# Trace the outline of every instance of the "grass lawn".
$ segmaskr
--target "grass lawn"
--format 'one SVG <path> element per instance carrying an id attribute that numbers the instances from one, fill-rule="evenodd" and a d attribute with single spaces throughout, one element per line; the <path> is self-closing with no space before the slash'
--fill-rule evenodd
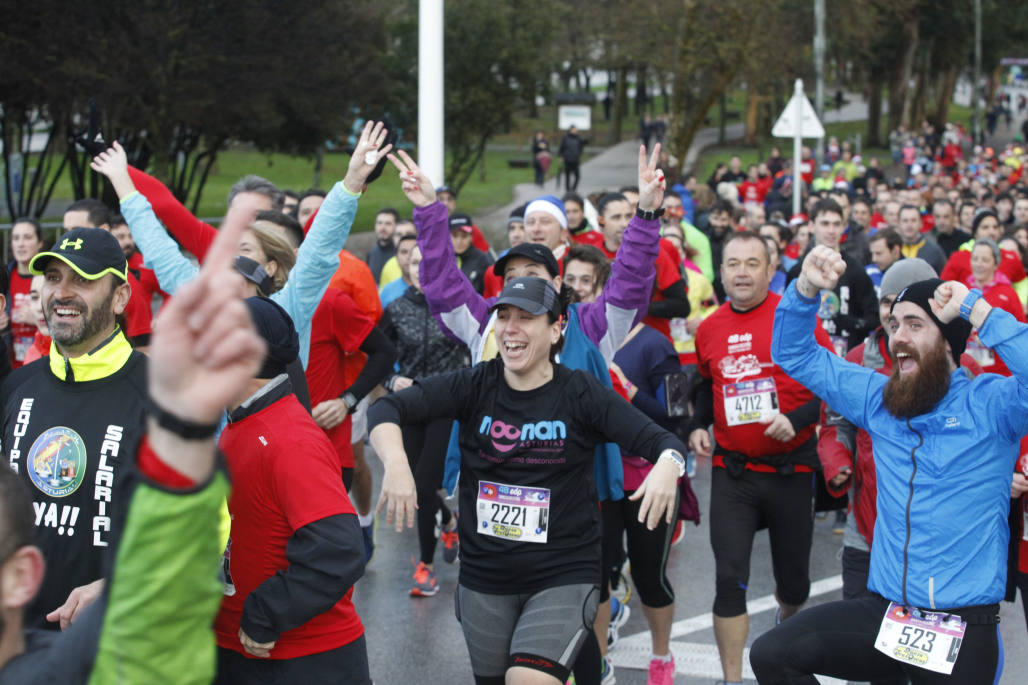
<path id="1" fill-rule="evenodd" d="M 225 199 L 233 183 L 246 174 L 256 174 L 267 178 L 283 188 L 301 192 L 311 186 L 315 159 L 278 154 L 264 154 L 251 149 L 235 148 L 221 153 L 208 178 L 197 213 L 201 217 L 221 217 L 225 210 Z M 480 165 L 463 188 L 459 200 L 459 209 L 473 214 L 489 208 L 511 202 L 513 185 L 532 181 L 534 176 L 532 168 L 511 169 L 507 159 L 531 159 L 527 149 L 523 152 L 487 150 Z M 391 205 L 405 216 L 410 216 L 412 207 L 402 192 L 394 169 L 389 165 L 381 178 L 371 185 L 359 207 L 353 231 L 371 230 L 377 210 Z M 350 157 L 343 153 L 324 155 L 321 187 L 327 189 L 344 176 Z M 72 199 L 71 186 L 66 174 L 57 185 L 51 207 L 55 208 Z M 59 209 L 52 209 L 46 220 L 59 220 Z M 551 166 L 550 176 L 556 175 L 560 160 Z M 11 221 L 4 210 L 0 222 Z"/>

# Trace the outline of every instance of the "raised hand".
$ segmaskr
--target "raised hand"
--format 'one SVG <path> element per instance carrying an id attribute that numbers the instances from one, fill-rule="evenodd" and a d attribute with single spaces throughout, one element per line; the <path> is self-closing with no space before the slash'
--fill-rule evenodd
<path id="1" fill-rule="evenodd" d="M 649 161 L 646 160 L 646 151 L 644 145 L 640 145 L 638 167 L 639 208 L 645 211 L 652 211 L 658 209 L 662 204 L 665 188 L 665 179 L 663 171 L 657 167 L 661 148 L 660 142 L 654 145 Z"/>
<path id="2" fill-rule="evenodd" d="M 956 281 L 947 281 L 937 287 L 930 303 L 934 314 L 943 324 L 948 323 L 960 316 L 960 306 L 969 291 L 965 285 Z"/>
<path id="3" fill-rule="evenodd" d="M 93 170 L 106 176 L 111 182 L 120 200 L 136 191 L 129 175 L 128 168 L 127 156 L 123 148 L 118 141 L 114 141 L 110 148 L 98 154 L 93 160 L 90 165 Z"/>
<path id="4" fill-rule="evenodd" d="M 367 179 L 377 166 L 380 159 L 392 150 L 392 144 L 383 145 L 388 133 L 384 126 L 383 122 L 374 122 L 368 121 L 365 125 L 360 138 L 354 150 L 350 160 L 347 173 L 343 181 L 346 188 L 354 194 L 362 193 L 367 184 Z"/>
<path id="5" fill-rule="evenodd" d="M 388 155 L 389 160 L 398 169 L 403 192 L 416 207 L 424 207 L 435 202 L 436 198 L 434 187 L 431 181 L 408 154 L 402 150 L 398 150 L 396 154 Z"/>
<path id="6" fill-rule="evenodd" d="M 838 252 L 822 245 L 813 248 L 807 255 L 803 262 L 801 275 L 796 286 L 804 296 L 815 297 L 820 290 L 833 290 L 846 267 L 843 257 Z"/>

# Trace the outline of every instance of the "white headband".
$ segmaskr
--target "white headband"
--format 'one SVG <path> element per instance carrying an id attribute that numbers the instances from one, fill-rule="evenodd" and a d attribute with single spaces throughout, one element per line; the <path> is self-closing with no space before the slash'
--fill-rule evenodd
<path id="1" fill-rule="evenodd" d="M 566 216 L 558 207 L 548 200 L 541 199 L 537 199 L 528 204 L 524 214 L 526 221 L 530 214 L 537 211 L 549 214 L 556 219 L 563 229 L 567 229 L 567 220 Z"/>

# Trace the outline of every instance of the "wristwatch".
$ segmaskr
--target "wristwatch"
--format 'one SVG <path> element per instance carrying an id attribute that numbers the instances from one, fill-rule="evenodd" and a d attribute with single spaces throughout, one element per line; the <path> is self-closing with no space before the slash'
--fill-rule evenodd
<path id="1" fill-rule="evenodd" d="M 662 207 L 655 210 L 644 210 L 640 207 L 637 207 L 636 214 L 637 217 L 647 220 L 654 220 L 660 218 L 665 212 L 664 208 Z"/>
<path id="2" fill-rule="evenodd" d="M 680 478 L 685 475 L 686 469 L 686 460 L 680 453 L 674 450 L 667 450 L 660 455 L 660 459 L 667 458 L 675 464 L 679 471 L 679 476 Z"/>
<path id="3" fill-rule="evenodd" d="M 340 398 L 343 402 L 347 409 L 348 414 L 353 412 L 355 408 L 358 403 L 358 401 L 352 392 L 346 391 Z"/>
<path id="4" fill-rule="evenodd" d="M 973 307 L 978 300 L 983 297 L 983 292 L 979 289 L 971 289 L 961 303 L 959 309 L 961 317 L 969 321 L 970 314 Z"/>

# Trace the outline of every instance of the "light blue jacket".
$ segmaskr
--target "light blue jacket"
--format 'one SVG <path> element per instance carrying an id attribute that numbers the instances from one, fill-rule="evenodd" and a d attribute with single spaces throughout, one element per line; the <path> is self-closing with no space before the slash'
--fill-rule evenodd
<path id="1" fill-rule="evenodd" d="M 292 317 L 299 337 L 300 346 L 299 357 L 305 369 L 308 365 L 312 319 L 331 278 L 339 266 L 338 254 L 347 240 L 356 212 L 359 196 L 351 193 L 338 181 L 325 199 L 313 221 L 311 228 L 299 249 L 296 262 L 284 287 L 270 297 Z M 121 202 L 121 209 L 146 267 L 154 270 L 161 288 L 170 295 L 197 275 L 198 267 L 183 255 L 179 247 L 157 219 L 148 200 L 141 193 L 134 193 Z"/>
<path id="2" fill-rule="evenodd" d="M 814 343 L 813 332 L 820 298 L 808 299 L 799 294 L 794 283 L 788 288 L 775 313 L 771 350 L 774 362 L 837 411 L 871 435 L 878 482 L 877 510 L 868 587 L 889 600 L 920 608 L 945 609 L 995 603 L 1004 598 L 1009 530 L 1007 521 L 1011 481 L 1021 437 L 1028 432 L 1028 326 L 995 307 L 978 332 L 982 342 L 999 353 L 1013 373 L 1013 378 L 984 373 L 971 381 L 960 368 L 951 373 L 949 391 L 931 412 L 908 420 L 893 417 L 884 406 L 881 393 L 889 377 L 846 361 Z"/>

